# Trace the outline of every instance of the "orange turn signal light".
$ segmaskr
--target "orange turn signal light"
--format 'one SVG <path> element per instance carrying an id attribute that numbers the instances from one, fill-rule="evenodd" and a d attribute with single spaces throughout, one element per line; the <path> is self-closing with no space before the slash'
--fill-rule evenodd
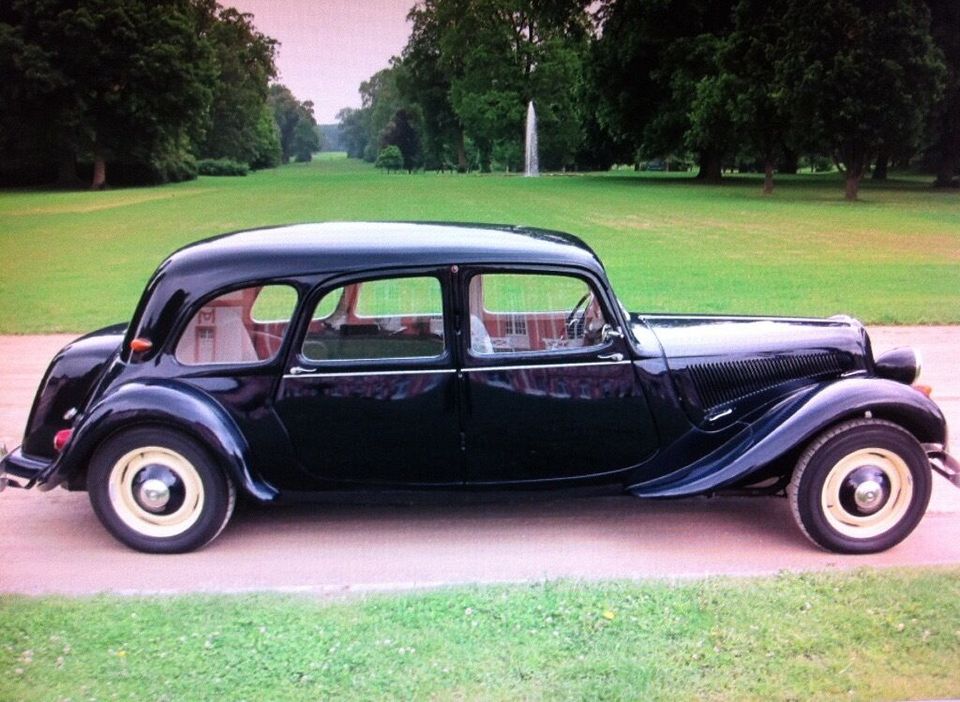
<path id="1" fill-rule="evenodd" d="M 928 385 L 915 384 L 911 387 L 929 398 L 931 396 L 933 388 Z"/>
<path id="2" fill-rule="evenodd" d="M 139 353 L 151 350 L 153 345 L 149 339 L 140 337 L 133 339 L 130 343 L 130 349 L 135 353 Z"/>

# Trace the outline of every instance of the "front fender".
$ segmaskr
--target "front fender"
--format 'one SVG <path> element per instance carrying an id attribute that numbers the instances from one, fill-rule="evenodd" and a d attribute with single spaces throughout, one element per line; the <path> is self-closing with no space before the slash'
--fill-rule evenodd
<path id="1" fill-rule="evenodd" d="M 747 477 L 804 445 L 826 428 L 843 420 L 867 414 L 899 424 L 913 434 L 920 443 L 946 444 L 946 421 L 939 407 L 927 397 L 909 386 L 888 380 L 873 378 L 850 378 L 801 390 L 774 405 L 757 417 L 752 417 L 741 432 L 718 450 L 695 462 L 656 479 L 631 485 L 628 490 L 635 495 L 645 497 L 671 497 L 701 494 L 726 487 Z"/>
<path id="2" fill-rule="evenodd" d="M 60 457 L 38 477 L 37 483 L 40 490 L 48 490 L 82 472 L 91 459 L 96 448 L 110 435 L 119 430 L 141 425 L 158 425 L 172 428 L 194 438 L 209 448 L 212 456 L 241 489 L 258 501 L 267 502 L 275 499 L 279 492 L 273 486 L 256 476 L 251 469 L 250 452 L 246 441 L 234 421 L 222 407 L 203 392 L 184 384 L 171 381 L 167 382 L 132 383 L 121 386 L 98 401 L 85 413 Z"/>

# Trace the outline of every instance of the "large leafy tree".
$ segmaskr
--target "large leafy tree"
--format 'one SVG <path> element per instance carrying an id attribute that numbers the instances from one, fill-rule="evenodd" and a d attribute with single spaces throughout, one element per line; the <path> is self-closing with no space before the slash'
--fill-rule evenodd
<path id="1" fill-rule="evenodd" d="M 212 96 L 206 129 L 196 145 L 197 156 L 205 158 L 227 158 L 253 165 L 272 160 L 263 156 L 272 150 L 273 135 L 263 129 L 262 117 L 270 80 L 276 76 L 275 59 L 276 41 L 259 32 L 254 25 L 252 15 L 218 5 L 214 0 L 194 0 L 198 34 L 211 46 L 216 77 L 212 85 Z"/>
<path id="2" fill-rule="evenodd" d="M 960 168 L 960 3 L 955 0 L 928 0 L 931 16 L 931 30 L 934 40 L 944 55 L 946 70 L 945 91 L 932 112 L 933 141 L 932 150 L 936 171 L 935 186 L 950 186 L 955 184 L 954 178 Z"/>
<path id="3" fill-rule="evenodd" d="M 763 194 L 772 194 L 774 186 L 774 172 L 777 162 L 790 155 L 792 143 L 786 106 L 776 69 L 781 54 L 782 20 L 783 5 L 765 0 L 740 0 L 735 9 L 733 32 L 718 42 L 717 56 L 720 72 L 702 81 L 691 117 L 693 131 L 716 135 L 717 139 L 736 149 L 740 158 L 761 162 L 764 172 Z"/>
<path id="4" fill-rule="evenodd" d="M 349 158 L 361 159 L 364 155 L 369 139 L 369 110 L 350 108 L 343 108 L 336 114 L 340 127 L 341 141 Z"/>
<path id="5" fill-rule="evenodd" d="M 42 140 L 49 138 L 65 164 L 78 154 L 90 158 L 94 164 L 92 187 L 105 186 L 107 160 L 161 164 L 186 154 L 189 139 L 199 133 L 211 99 L 212 63 L 208 45 L 196 34 L 192 7 L 188 0 L 10 0 L 0 11 L 0 35 L 12 53 L 6 56 L 8 72 L 1 88 L 4 106 L 19 101 L 13 118 L 36 117 L 39 126 L 27 126 L 27 136 Z M 3 118 L 5 134 L 17 129 L 8 112 Z"/>
<path id="6" fill-rule="evenodd" d="M 518 166 L 521 158 L 523 126 L 528 101 L 534 100 L 540 114 L 542 158 L 547 167 L 557 167 L 571 163 L 581 141 L 579 98 L 588 24 L 583 0 L 553 0 L 547 3 L 530 0 L 425 0 L 414 7 L 409 17 L 414 28 L 403 55 L 404 73 L 398 83 L 406 96 L 417 104 L 422 114 L 428 158 L 441 164 L 454 152 L 460 169 L 467 167 L 467 143 L 473 144 L 481 169 L 488 170 L 495 155 L 510 166 Z"/>
<path id="7" fill-rule="evenodd" d="M 714 180 L 720 177 L 722 160 L 729 150 L 727 128 L 714 128 L 713 118 L 725 117 L 724 87 L 716 82 L 721 72 L 718 60 L 719 41 L 730 33 L 732 22 L 732 0 L 608 0 L 598 9 L 602 31 L 593 48 L 590 75 L 597 81 L 599 121 L 624 150 L 637 150 L 645 156 L 662 156 L 691 149 L 696 152 L 700 166 L 699 177 Z M 695 111 L 700 113 L 696 129 L 691 132 L 692 118 Z"/>
<path id="8" fill-rule="evenodd" d="M 863 174 L 881 147 L 890 150 L 916 145 L 932 102 L 939 96 L 943 72 L 942 56 L 931 39 L 927 7 L 918 0 L 790 0 L 781 21 L 784 30 L 777 70 L 784 100 L 789 105 L 795 129 L 810 150 L 829 150 L 845 173 L 845 198 L 856 199 Z"/>
<path id="9" fill-rule="evenodd" d="M 314 115 L 312 101 L 299 101 L 288 88 L 281 84 L 271 84 L 268 93 L 268 103 L 273 111 L 279 134 L 283 162 L 288 163 L 292 157 L 302 161 L 309 161 L 312 153 L 320 147 L 317 125 Z"/>
<path id="10" fill-rule="evenodd" d="M 450 100 L 451 80 L 462 74 L 462 53 L 455 44 L 447 46 L 446 36 L 457 27 L 468 6 L 467 0 L 422 0 L 411 9 L 408 19 L 412 26 L 411 34 L 402 54 L 402 61 L 406 71 L 399 78 L 398 84 L 403 94 L 421 106 L 425 163 L 429 168 L 443 168 L 455 159 L 457 170 L 464 171 L 468 169 L 463 126 Z"/>
<path id="11" fill-rule="evenodd" d="M 403 160 L 403 166 L 409 173 L 419 166 L 421 154 L 421 141 L 419 131 L 416 127 L 416 118 L 407 110 L 403 108 L 397 110 L 380 135 L 381 153 L 383 147 L 394 145 L 400 150 Z"/>

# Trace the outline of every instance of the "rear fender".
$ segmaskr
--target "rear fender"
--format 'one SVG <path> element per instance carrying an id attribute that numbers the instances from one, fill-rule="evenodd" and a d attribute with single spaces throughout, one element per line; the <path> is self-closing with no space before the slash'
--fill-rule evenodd
<path id="1" fill-rule="evenodd" d="M 912 433 L 920 443 L 946 444 L 946 423 L 940 408 L 924 395 L 908 386 L 892 381 L 874 378 L 851 378 L 799 391 L 773 406 L 758 417 L 753 417 L 743 431 L 708 456 L 656 479 L 631 485 L 628 490 L 635 495 L 645 497 L 674 497 L 700 494 L 717 490 L 738 482 L 802 447 L 827 427 L 849 418 L 868 415 L 894 422 Z"/>
<path id="2" fill-rule="evenodd" d="M 104 397 L 85 413 L 60 457 L 38 479 L 38 486 L 42 491 L 82 475 L 98 446 L 114 433 L 137 426 L 152 425 L 174 429 L 197 440 L 209 449 L 211 456 L 234 481 L 236 485 L 257 501 L 268 502 L 277 498 L 278 490 L 252 473 L 249 446 L 233 419 L 210 397 L 193 387 L 175 382 L 127 383 Z"/>

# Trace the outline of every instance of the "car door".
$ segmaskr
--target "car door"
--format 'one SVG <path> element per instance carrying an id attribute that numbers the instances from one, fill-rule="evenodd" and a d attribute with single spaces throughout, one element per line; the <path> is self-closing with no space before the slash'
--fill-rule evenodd
<path id="1" fill-rule="evenodd" d="M 656 450 L 657 438 L 651 414 L 633 368 L 626 340 L 620 335 L 617 320 L 596 281 L 583 272 L 553 270 L 472 268 L 464 270 L 459 297 L 469 333 L 463 334 L 462 398 L 466 480 L 471 483 L 567 480 L 581 478 L 616 481 L 619 473 L 641 462 Z"/>
<path id="2" fill-rule="evenodd" d="M 349 483 L 412 484 L 455 484 L 462 483 L 456 378 L 450 339 L 448 270 L 407 270 L 385 276 L 341 279 L 326 285 L 308 304 L 308 317 L 278 389 L 276 407 L 301 466 L 319 480 Z"/>

